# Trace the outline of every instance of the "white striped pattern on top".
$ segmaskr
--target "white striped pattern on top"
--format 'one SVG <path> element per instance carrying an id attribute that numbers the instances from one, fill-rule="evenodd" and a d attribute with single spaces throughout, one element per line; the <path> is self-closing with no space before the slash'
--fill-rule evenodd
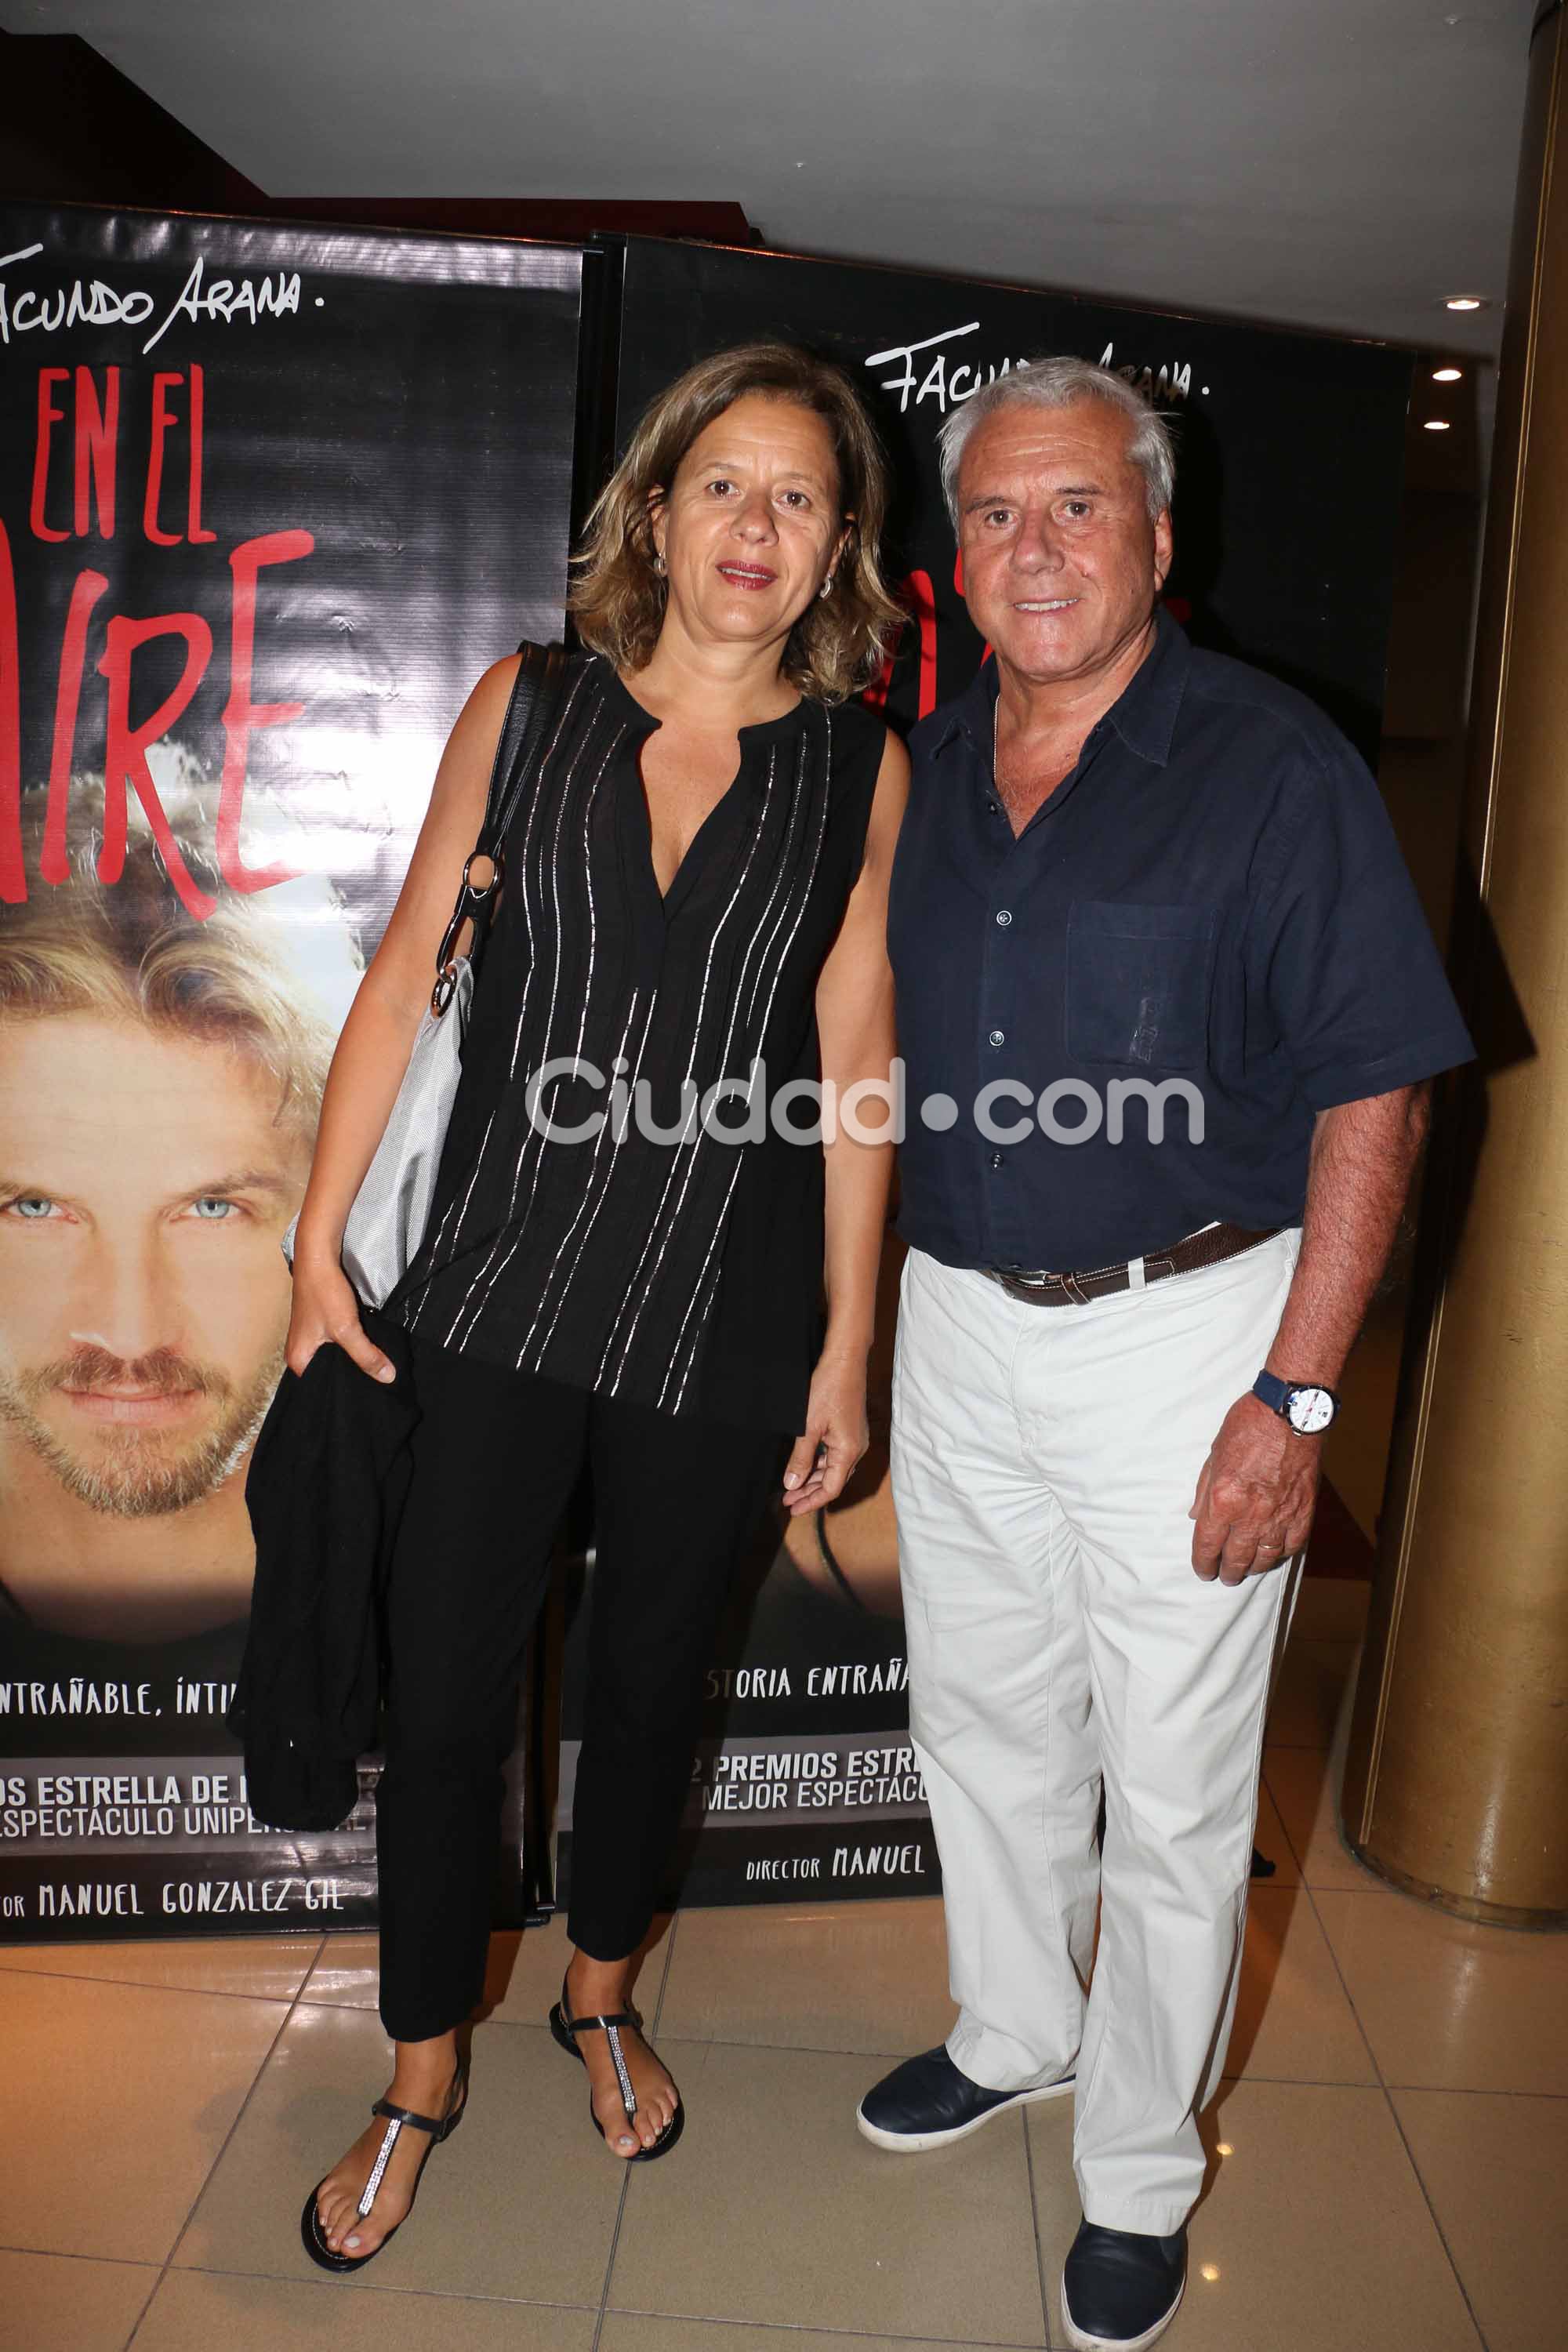
<path id="1" fill-rule="evenodd" d="M 821 1155 L 767 1132 L 763 1141 L 732 1142 L 668 1114 L 720 1080 L 748 1082 L 761 1063 L 767 1092 L 816 1070 L 815 986 L 858 873 L 884 730 L 862 710 L 831 719 L 823 706 L 805 700 L 780 720 L 742 730 L 740 769 L 662 899 L 653 870 L 638 754 L 655 722 L 599 656 L 578 656 L 558 724 L 503 845 L 504 884 L 465 1042 L 464 1066 L 426 1238 L 388 1309 L 420 1336 L 510 1367 L 676 1412 L 700 1409 L 705 1344 L 726 1287 L 726 1238 L 743 1204 L 749 1234 L 766 1226 L 765 1278 L 796 1302 L 820 1289 Z M 651 1138 L 636 1118 L 605 1117 L 592 1138 L 574 1143 L 547 1136 L 528 1110 L 529 1082 L 548 1062 L 584 1062 L 645 1097 L 668 1139 Z M 767 1302 L 759 1300 L 757 1395 L 803 1395 L 810 1363 L 796 1363 L 807 1318 L 795 1314 L 788 1372 L 768 1363 Z M 585 1080 L 558 1076 L 542 1088 L 539 1108 L 563 1119 L 613 1108 L 606 1091 L 573 1096 Z M 794 1406 L 769 1403 L 770 1426 Z"/>

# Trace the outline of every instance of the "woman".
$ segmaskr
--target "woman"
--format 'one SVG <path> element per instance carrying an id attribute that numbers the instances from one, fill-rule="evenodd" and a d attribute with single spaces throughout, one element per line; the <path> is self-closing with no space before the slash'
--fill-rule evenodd
<path id="1" fill-rule="evenodd" d="M 388 1308 L 407 1329 L 419 1419 L 410 1490 L 387 1578 L 387 1763 L 378 1794 L 382 2016 L 396 2056 L 380 2116 L 306 2202 L 306 2248 L 334 2270 L 368 2261 L 407 2210 L 424 2158 L 458 2117 L 468 2087 L 455 2037 L 480 1996 L 503 1761 L 513 1741 L 521 1654 L 542 1599 L 553 1530 L 584 1458 L 593 1465 L 598 1525 L 589 1705 L 575 1791 L 570 1962 L 552 2032 L 587 2068 L 594 2121 L 617 2158 L 646 2160 L 674 2145 L 684 2112 L 627 2000 L 689 1778 L 703 1673 L 732 1560 L 779 1489 L 792 1516 L 832 1500 L 866 1447 L 865 1381 L 891 1144 L 860 1132 L 801 1141 L 811 1114 L 795 1089 L 786 1134 L 769 1114 L 781 1086 L 888 1078 L 894 1045 L 884 906 L 909 764 L 879 719 L 847 697 L 875 676 L 900 617 L 878 568 L 886 477 L 871 427 L 847 378 L 790 347 L 759 342 L 704 362 L 656 400 L 591 517 L 572 601 L 582 644 L 552 733 L 504 844 L 504 886 L 465 1045 L 463 1075 L 424 1245 Z M 363 1328 L 338 1256 L 344 1221 L 395 1097 L 462 864 L 477 835 L 515 660 L 482 677 L 452 731 L 399 903 L 342 1034 L 297 1242 L 289 1367 L 332 1340 L 372 1377 L 394 1370 Z M 733 1081 L 717 1119 L 689 1112 L 720 1079 Z"/>

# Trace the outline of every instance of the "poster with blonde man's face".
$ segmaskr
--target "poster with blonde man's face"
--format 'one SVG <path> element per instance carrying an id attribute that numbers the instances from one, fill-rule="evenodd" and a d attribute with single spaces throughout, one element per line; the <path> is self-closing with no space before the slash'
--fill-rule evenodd
<path id="1" fill-rule="evenodd" d="M 242 1487 L 248 1454 L 282 1370 L 291 1288 L 279 1242 L 303 1195 L 325 1069 L 356 969 L 346 931 L 321 885 L 289 885 L 248 901 L 220 891 L 217 913 L 198 923 L 178 903 L 149 839 L 133 835 L 122 877 L 103 886 L 85 848 L 68 880 L 8 910 L 0 932 L 0 1583 L 12 1610 L 43 1631 L 93 1640 L 159 1642 L 203 1633 L 244 1616 L 254 1560 Z M 322 984 L 323 944 L 340 969 Z M 279 903 L 291 890 L 312 901 L 293 908 Z"/>

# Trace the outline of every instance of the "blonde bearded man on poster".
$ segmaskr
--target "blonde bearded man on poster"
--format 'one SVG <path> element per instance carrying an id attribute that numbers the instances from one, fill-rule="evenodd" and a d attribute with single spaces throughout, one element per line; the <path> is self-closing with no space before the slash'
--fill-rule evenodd
<path id="1" fill-rule="evenodd" d="M 220 904 L 204 923 L 179 903 L 146 831 L 133 825 L 121 878 L 105 885 L 95 876 L 96 838 L 72 840 L 69 879 L 53 887 L 38 879 L 38 826 L 27 845 L 28 899 L 0 910 L 0 1646 L 9 1663 L 66 1665 L 76 1644 L 201 1645 L 247 1614 L 254 1549 L 243 1496 L 244 1465 L 281 1370 L 292 1289 L 279 1242 L 303 1195 L 324 1076 L 359 970 L 340 911 L 324 885 L 300 880 L 243 899 L 223 887 L 211 856 L 212 823 L 193 792 L 175 783 L 162 792 L 183 857 Z M 94 806 L 92 782 L 78 781 L 72 809 Z"/>
<path id="2" fill-rule="evenodd" d="M 947 419 L 941 439 L 970 614 L 996 653 L 969 691 L 920 725 L 889 919 L 910 1108 L 901 1155 L 903 1275 L 890 1448 L 910 1675 L 910 1719 L 941 1853 L 956 2025 L 945 2046 L 907 2062 L 867 2094 L 858 2119 L 875 2145 L 909 2153 L 949 2145 L 1019 2104 L 1075 2095 L 1074 2164 L 1085 2214 L 1061 2281 L 1066 2335 L 1078 2352 L 1141 2352 L 1164 2333 L 1185 2284 L 1185 2224 L 1205 2177 L 1197 2115 L 1219 2084 L 1234 2010 L 1267 1691 L 1309 1528 L 1334 1388 L 1393 1242 L 1425 1124 L 1425 1081 L 1471 1052 L 1374 784 L 1352 749 L 1310 701 L 1253 668 L 1194 647 L 1158 603 L 1172 558 L 1173 457 L 1162 420 L 1121 378 L 1059 358 L 1001 378 Z"/>

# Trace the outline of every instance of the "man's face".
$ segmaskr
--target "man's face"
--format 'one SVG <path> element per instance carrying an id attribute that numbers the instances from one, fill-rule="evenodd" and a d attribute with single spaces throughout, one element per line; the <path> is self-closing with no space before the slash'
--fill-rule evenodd
<path id="1" fill-rule="evenodd" d="M 959 484 L 959 530 L 965 599 L 972 617 L 1004 663 L 1030 680 L 1047 683 L 1087 682 L 1113 664 L 1146 627 L 1172 558 L 1169 515 L 1150 519 L 1143 475 L 1126 457 L 1130 421 L 1107 401 L 1089 395 L 1059 409 L 1012 404 L 982 421 L 963 451 Z"/>
<path id="2" fill-rule="evenodd" d="M 278 1082 L 243 1054 L 142 1024 L 84 1013 L 0 1022 L 0 1418 L 84 1505 L 127 1518 L 176 1511 L 215 1489 L 235 1466 L 258 1425 L 281 1370 L 291 1287 L 279 1242 L 303 1193 L 310 1146 L 298 1130 L 275 1124 Z"/>

